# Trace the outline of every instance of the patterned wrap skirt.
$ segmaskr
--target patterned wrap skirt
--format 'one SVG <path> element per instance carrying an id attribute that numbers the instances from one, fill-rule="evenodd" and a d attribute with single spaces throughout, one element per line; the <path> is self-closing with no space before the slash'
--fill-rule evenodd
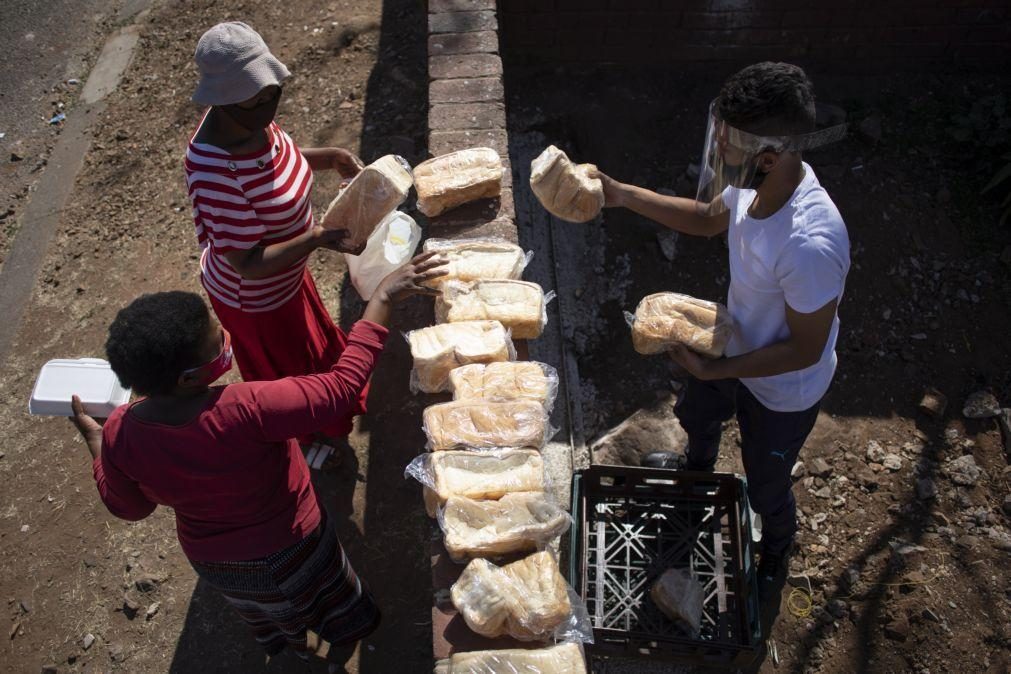
<path id="1" fill-rule="evenodd" d="M 380 612 L 369 590 L 358 577 L 347 559 L 331 521 L 323 510 L 324 520 L 314 532 L 294 545 L 262 559 L 236 562 L 191 562 L 198 576 L 220 592 L 252 630 L 257 641 L 269 655 L 276 655 L 287 646 L 305 660 L 310 654 L 325 655 L 329 647 L 350 644 L 363 638 L 375 630 L 380 621 Z"/>

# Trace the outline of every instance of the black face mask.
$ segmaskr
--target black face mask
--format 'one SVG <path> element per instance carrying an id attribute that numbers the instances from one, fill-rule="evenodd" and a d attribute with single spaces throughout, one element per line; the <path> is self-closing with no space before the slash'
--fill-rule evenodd
<path id="1" fill-rule="evenodd" d="M 254 133 L 266 129 L 275 118 L 281 96 L 282 91 L 279 87 L 275 96 L 252 108 L 243 108 L 236 105 L 226 105 L 220 107 L 232 120 L 247 130 Z"/>

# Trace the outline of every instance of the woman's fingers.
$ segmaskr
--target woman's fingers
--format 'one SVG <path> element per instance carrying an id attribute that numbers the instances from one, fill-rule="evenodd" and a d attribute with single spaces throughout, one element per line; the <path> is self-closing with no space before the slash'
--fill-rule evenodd
<path id="1" fill-rule="evenodd" d="M 414 270 L 417 272 L 426 272 L 435 269 L 443 269 L 449 264 L 445 260 L 439 259 L 432 259 L 421 263 L 417 263 L 413 264 Z M 445 271 L 441 273 L 449 273 Z"/>
<path id="2" fill-rule="evenodd" d="M 412 258 L 411 263 L 416 265 L 424 262 L 430 259 L 439 254 L 439 251 L 430 251 L 419 254 Z"/>
<path id="3" fill-rule="evenodd" d="M 446 276 L 446 271 L 432 270 L 430 271 L 418 272 L 414 274 L 414 278 L 419 281 L 426 281 Z"/>
<path id="4" fill-rule="evenodd" d="M 430 296 L 439 296 L 442 294 L 441 290 L 418 285 L 419 284 L 415 283 L 410 286 L 410 290 L 417 294 L 425 295 Z"/>

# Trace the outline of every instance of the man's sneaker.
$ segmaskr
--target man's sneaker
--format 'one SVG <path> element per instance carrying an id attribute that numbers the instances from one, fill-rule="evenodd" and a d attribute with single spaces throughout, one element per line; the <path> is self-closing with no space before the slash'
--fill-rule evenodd
<path id="1" fill-rule="evenodd" d="M 684 454 L 680 453 L 663 451 L 665 452 L 653 452 L 642 458 L 641 463 L 642 467 L 660 469 L 683 470 L 686 463 L 686 458 Z"/>
<path id="2" fill-rule="evenodd" d="M 781 592 L 784 584 L 787 565 L 792 549 L 792 542 L 782 554 L 775 554 L 762 552 L 760 558 L 757 570 L 759 598 L 763 602 Z"/>

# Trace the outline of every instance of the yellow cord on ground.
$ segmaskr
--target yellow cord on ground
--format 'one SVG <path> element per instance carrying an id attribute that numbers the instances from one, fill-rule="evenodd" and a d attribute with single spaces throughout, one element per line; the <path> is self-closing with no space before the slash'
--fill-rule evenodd
<path id="1" fill-rule="evenodd" d="M 813 609 L 813 600 L 810 593 L 798 587 L 794 587 L 789 594 L 787 598 L 787 605 L 789 610 L 792 615 L 798 618 L 805 618 L 810 616 Z"/>

